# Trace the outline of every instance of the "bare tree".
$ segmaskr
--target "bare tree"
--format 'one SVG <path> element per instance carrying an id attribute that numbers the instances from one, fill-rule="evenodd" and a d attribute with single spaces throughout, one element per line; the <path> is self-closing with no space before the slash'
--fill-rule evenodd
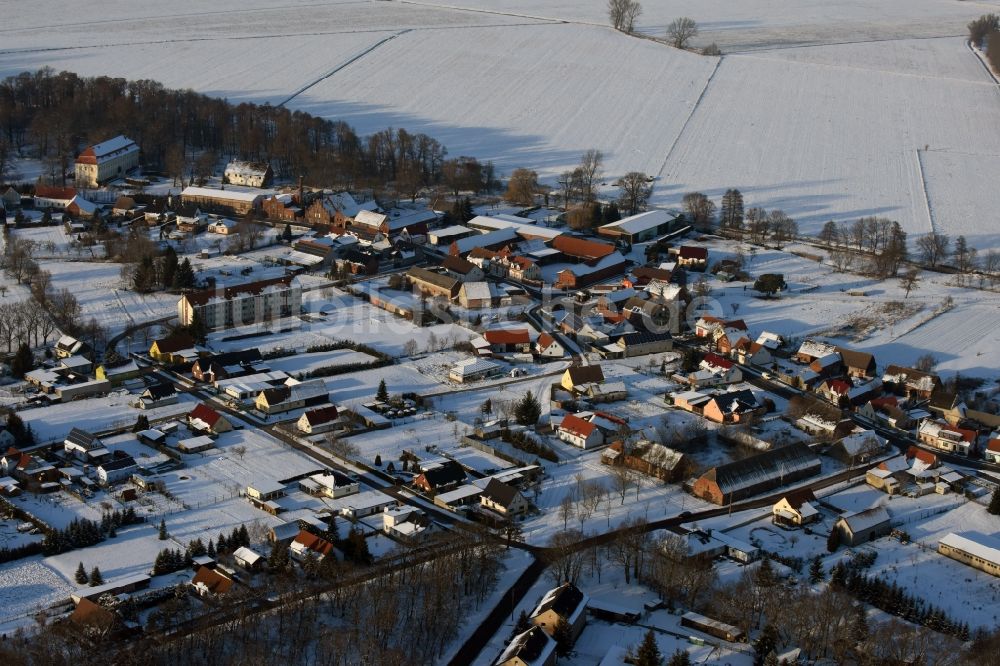
<path id="1" fill-rule="evenodd" d="M 608 12 L 610 21 L 614 29 L 630 34 L 634 31 L 634 25 L 636 20 L 642 11 L 640 3 L 635 0 L 609 0 L 608 5 Z"/>
<path id="2" fill-rule="evenodd" d="M 914 368 L 920 371 L 929 373 L 933 371 L 939 360 L 933 355 L 928 353 L 920 356 L 915 363 Z"/>
<path id="3" fill-rule="evenodd" d="M 697 35 L 699 31 L 696 22 L 692 19 L 685 17 L 681 17 L 671 22 L 667 27 L 666 34 L 668 40 L 673 47 L 680 49 L 686 49 L 690 40 Z"/>
<path id="4" fill-rule="evenodd" d="M 525 168 L 519 168 L 514 170 L 508 182 L 508 186 L 504 198 L 509 202 L 519 205 L 529 206 L 533 204 L 538 190 L 538 176 L 536 172 Z"/>
<path id="5" fill-rule="evenodd" d="M 578 168 L 579 188 L 580 194 L 584 201 L 589 202 L 593 201 L 596 197 L 596 184 L 600 177 L 603 160 L 603 155 L 600 150 L 590 149 L 584 153 Z"/>
<path id="6" fill-rule="evenodd" d="M 908 298 L 909 294 L 912 290 L 917 288 L 920 279 L 919 275 L 919 271 L 916 267 L 912 267 L 905 272 L 900 278 L 900 286 L 905 290 L 905 298 Z"/>
<path id="7" fill-rule="evenodd" d="M 714 220 L 715 204 L 704 194 L 697 192 L 693 192 L 684 195 L 682 202 L 686 213 L 696 229 L 703 231 L 709 231 Z"/>
<path id="8" fill-rule="evenodd" d="M 621 505 L 623 505 L 628 491 L 634 480 L 632 470 L 626 467 L 623 465 L 615 465 L 611 467 L 612 484 L 615 490 L 621 498 Z"/>
<path id="9" fill-rule="evenodd" d="M 552 535 L 548 543 L 552 557 L 552 563 L 547 573 L 557 585 L 566 582 L 576 583 L 579 579 L 586 554 L 576 546 L 583 536 L 578 530 L 563 530 Z"/>
<path id="10" fill-rule="evenodd" d="M 950 242 L 950 238 L 946 235 L 933 232 L 922 236 L 918 239 L 916 244 L 923 260 L 932 267 L 937 266 L 940 261 L 947 255 Z"/>
<path id="11" fill-rule="evenodd" d="M 634 215 L 644 210 L 652 192 L 652 180 L 646 173 L 633 171 L 626 174 L 615 184 L 619 187 L 619 204 L 626 215 Z"/>

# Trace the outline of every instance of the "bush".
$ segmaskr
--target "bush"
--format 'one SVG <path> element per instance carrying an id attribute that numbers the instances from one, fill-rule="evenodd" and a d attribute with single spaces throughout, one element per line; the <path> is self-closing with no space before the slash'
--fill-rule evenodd
<path id="1" fill-rule="evenodd" d="M 979 46 L 982 44 L 985 37 L 992 32 L 1000 30 L 1000 16 L 991 13 L 982 16 L 974 20 L 968 24 L 969 39 L 974 45 Z"/>
<path id="2" fill-rule="evenodd" d="M 556 452 L 546 445 L 537 441 L 528 434 L 520 432 L 512 433 L 508 432 L 501 438 L 506 442 L 510 444 L 515 448 L 537 456 L 551 462 L 558 462 L 559 458 Z"/>

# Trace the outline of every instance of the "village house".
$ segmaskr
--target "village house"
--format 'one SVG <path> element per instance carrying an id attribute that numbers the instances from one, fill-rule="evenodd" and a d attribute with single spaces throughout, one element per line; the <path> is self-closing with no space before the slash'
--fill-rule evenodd
<path id="1" fill-rule="evenodd" d="M 260 391 L 255 400 L 255 406 L 257 410 L 268 415 L 278 414 L 305 407 L 327 403 L 329 399 L 329 393 L 323 379 L 316 379 L 298 382 L 290 379 L 283 385 L 277 386 Z"/>
<path id="2" fill-rule="evenodd" d="M 604 350 L 610 350 L 609 358 L 620 353 L 620 357 L 628 358 L 639 356 L 672 351 L 673 347 L 673 339 L 669 332 L 653 332 L 637 331 L 620 335 L 610 346 L 606 346 Z"/>
<path id="3" fill-rule="evenodd" d="M 426 467 L 412 482 L 415 487 L 428 493 L 441 493 L 452 489 L 465 482 L 466 478 L 465 472 L 459 463 L 455 461 L 449 460 Z"/>
<path id="4" fill-rule="evenodd" d="M 259 188 L 269 187 L 273 179 L 273 172 L 270 164 L 235 160 L 228 163 L 224 170 L 223 183 L 244 186 Z"/>
<path id="5" fill-rule="evenodd" d="M 33 198 L 33 204 L 36 209 L 42 210 L 53 209 L 64 210 L 78 193 L 74 187 L 61 187 L 38 184 L 35 188 L 35 192 Z"/>
<path id="6" fill-rule="evenodd" d="M 208 223 L 206 230 L 210 233 L 221 235 L 229 235 L 235 233 L 237 230 L 238 224 L 233 220 L 225 218 L 217 218 Z"/>
<path id="7" fill-rule="evenodd" d="M 139 166 L 140 147 L 133 141 L 120 135 L 106 141 L 87 147 L 76 159 L 74 181 L 77 187 L 86 187 L 95 188 L 109 181 L 122 177 Z"/>
<path id="8" fill-rule="evenodd" d="M 743 390 L 733 391 L 713 395 L 702 407 L 702 414 L 705 418 L 717 423 L 745 423 L 752 422 L 765 413 L 766 408 L 759 404 L 752 391 L 745 389 Z"/>
<path id="9" fill-rule="evenodd" d="M 561 358 L 565 356 L 566 351 L 562 344 L 553 336 L 547 332 L 543 332 L 538 337 L 534 346 L 534 351 L 536 355 L 544 358 Z"/>
<path id="10" fill-rule="evenodd" d="M 168 365 L 179 364 L 187 362 L 194 362 L 197 358 L 194 338 L 184 332 L 175 332 L 165 338 L 154 340 L 149 349 L 149 356 L 156 361 Z"/>
<path id="11" fill-rule="evenodd" d="M 87 630 L 92 631 L 101 636 L 109 635 L 121 622 L 120 617 L 114 612 L 86 598 L 81 598 L 68 618 L 71 623 Z"/>
<path id="12" fill-rule="evenodd" d="M 100 485 L 106 486 L 129 479 L 138 469 L 138 466 L 133 458 L 126 454 L 114 456 L 101 462 L 96 469 Z"/>
<path id="13" fill-rule="evenodd" d="M 53 348 L 53 351 L 56 357 L 61 359 L 73 356 L 81 356 L 89 358 L 92 354 L 92 350 L 88 344 L 71 336 L 63 335 L 57 341 Z"/>
<path id="14" fill-rule="evenodd" d="M 793 357 L 796 362 L 808 365 L 819 359 L 835 355 L 839 358 L 839 354 L 835 346 L 824 342 L 810 339 L 807 339 L 803 341 Z"/>
<path id="15" fill-rule="evenodd" d="M 880 537 L 888 534 L 891 530 L 890 516 L 886 510 L 879 505 L 869 509 L 841 516 L 835 524 L 833 529 L 838 530 L 841 536 L 841 542 L 852 547 L 863 544 Z"/>
<path id="16" fill-rule="evenodd" d="M 215 435 L 232 430 L 233 426 L 227 418 L 220 413 L 204 403 L 199 403 L 187 416 L 187 422 L 189 426 L 193 431 L 207 433 Z"/>
<path id="17" fill-rule="evenodd" d="M 261 204 L 261 208 L 265 216 L 270 220 L 292 224 L 302 224 L 303 212 L 301 205 L 302 198 L 298 195 L 286 194 L 275 194 L 265 199 Z"/>
<path id="18" fill-rule="evenodd" d="M 256 552 L 252 549 L 246 546 L 241 546 L 233 552 L 234 561 L 237 566 L 247 571 L 257 571 L 261 569 L 266 562 L 266 558 Z"/>
<path id="19" fill-rule="evenodd" d="M 882 377 L 882 381 L 887 390 L 910 399 L 929 400 L 935 391 L 941 388 L 942 383 L 938 375 L 932 373 L 895 365 L 888 365 L 885 370 Z"/>
<path id="20" fill-rule="evenodd" d="M 429 517 L 423 510 L 407 505 L 402 505 L 391 507 L 386 507 L 383 511 L 383 531 L 387 534 L 403 541 L 412 542 L 433 532 L 433 524 Z"/>
<path id="21" fill-rule="evenodd" d="M 479 497 L 481 506 L 496 513 L 505 518 L 519 517 L 527 513 L 531 506 L 529 502 L 517 488 L 491 477 Z"/>
<path id="22" fill-rule="evenodd" d="M 731 330 L 744 332 L 748 331 L 746 323 L 742 319 L 732 320 L 726 320 L 711 316 L 705 315 L 696 320 L 695 325 L 695 336 L 702 338 L 708 338 L 714 341 L 721 332 L 727 330 Z"/>
<path id="23" fill-rule="evenodd" d="M 790 527 L 800 527 L 816 521 L 820 515 L 815 505 L 817 500 L 811 489 L 805 488 L 788 493 L 772 506 L 772 520 L 775 524 Z"/>
<path id="24" fill-rule="evenodd" d="M 984 452 L 984 457 L 987 461 L 995 463 L 1000 463 L 1000 438 L 991 438 L 986 445 Z"/>
<path id="25" fill-rule="evenodd" d="M 753 455 L 747 458 L 711 468 L 694 482 L 691 493 L 717 505 L 735 502 L 818 474 L 821 468 L 821 461 L 805 444 L 795 443 Z"/>
<path id="26" fill-rule="evenodd" d="M 196 314 L 207 329 L 211 330 L 253 324 L 284 317 L 297 316 L 302 310 L 302 287 L 298 278 L 287 274 L 286 276 L 215 289 L 210 289 L 184 294 L 178 302 L 178 318 L 181 326 L 190 326 Z"/>
<path id="27" fill-rule="evenodd" d="M 197 381 L 215 384 L 222 380 L 250 375 L 268 371 L 267 367 L 262 365 L 262 357 L 257 347 L 203 357 L 195 361 L 191 368 L 192 377 Z"/>
<path id="28" fill-rule="evenodd" d="M 500 295 L 495 286 L 490 283 L 484 281 L 462 282 L 458 295 L 458 302 L 463 307 L 471 309 L 477 309 L 488 308 L 493 306 L 500 301 Z"/>
<path id="29" fill-rule="evenodd" d="M 460 361 L 449 370 L 449 379 L 454 382 L 461 383 L 466 383 L 496 377 L 503 374 L 504 370 L 504 366 L 487 359 L 477 359 L 473 358 Z"/>
<path id="30" fill-rule="evenodd" d="M 561 378 L 561 385 L 564 389 L 573 393 L 585 393 L 589 385 L 600 384 L 604 382 L 604 375 L 600 365 L 588 365 L 586 366 L 572 366 L 565 371 Z"/>
<path id="31" fill-rule="evenodd" d="M 483 337 L 489 345 L 492 353 L 496 354 L 519 353 L 530 353 L 531 349 L 530 331 L 526 328 L 524 329 L 495 329 L 484 332 Z"/>
<path id="32" fill-rule="evenodd" d="M 68 455 L 85 462 L 99 462 L 110 457 L 110 453 L 104 446 L 103 442 L 95 435 L 74 426 L 64 440 L 64 452 Z"/>
<path id="33" fill-rule="evenodd" d="M 704 247 L 690 246 L 681 246 L 677 252 L 677 265 L 688 270 L 697 271 L 703 271 L 707 269 L 708 263 L 708 249 Z"/>
<path id="34" fill-rule="evenodd" d="M 556 662 L 556 641 L 538 626 L 532 626 L 531 628 L 515 636 L 494 663 L 494 666 L 554 666 Z"/>
<path id="35" fill-rule="evenodd" d="M 318 561 L 322 561 L 326 557 L 334 555 L 334 546 L 330 542 L 303 529 L 301 529 L 298 534 L 292 541 L 289 547 L 290 555 L 295 561 L 302 562 L 307 559 L 310 555 Z"/>
<path id="36" fill-rule="evenodd" d="M 590 598 L 572 583 L 566 582 L 558 587 L 548 591 L 529 616 L 529 621 L 535 626 L 540 628 L 551 637 L 555 635 L 557 625 L 564 621 L 569 626 L 571 638 L 574 643 L 582 632 L 586 624 L 586 610 Z"/>
<path id="37" fill-rule="evenodd" d="M 875 431 L 862 429 L 854 432 L 840 439 L 832 445 L 828 452 L 830 456 L 846 464 L 852 465 L 868 463 L 874 457 L 888 448 L 888 440 L 878 435 Z"/>
<path id="38" fill-rule="evenodd" d="M 875 377 L 877 368 L 874 356 L 870 353 L 853 350 L 842 347 L 836 347 L 837 352 L 840 354 L 842 364 L 848 377 L 864 379 L 871 379 Z"/>
<path id="39" fill-rule="evenodd" d="M 468 258 L 472 263 L 477 263 L 476 259 L 485 255 L 474 251 L 480 249 L 496 252 L 520 240 L 516 231 L 512 228 L 502 228 L 497 230 L 465 237 L 455 240 L 450 244 L 448 253 L 453 256 L 460 256 Z M 496 257 L 496 254 L 486 256 Z"/>
<path id="40" fill-rule="evenodd" d="M 938 552 L 945 556 L 995 576 L 1000 576 L 1000 541 L 996 537 L 972 531 L 957 533 L 950 533 L 940 539 L 938 546 Z"/>
<path id="41" fill-rule="evenodd" d="M 329 405 L 322 407 L 306 411 L 301 415 L 296 423 L 299 431 L 308 434 L 319 434 L 333 429 L 340 423 L 339 414 L 336 406 Z"/>
<path id="42" fill-rule="evenodd" d="M 485 274 L 481 268 L 473 263 L 464 258 L 446 255 L 442 261 L 442 267 L 450 277 L 465 282 L 478 282 L 485 279 Z"/>
<path id="43" fill-rule="evenodd" d="M 559 439 L 582 449 L 587 450 L 603 445 L 605 441 L 604 433 L 598 428 L 596 424 L 572 414 L 568 414 L 562 419 L 557 432 Z"/>
<path id="44" fill-rule="evenodd" d="M 969 455 L 971 449 L 975 446 L 977 434 L 975 430 L 967 429 L 928 419 L 921 423 L 918 433 L 918 440 L 922 443 L 933 448 L 944 451 L 964 455 Z"/>
<path id="45" fill-rule="evenodd" d="M 901 484 L 905 477 L 905 472 L 909 467 L 909 463 L 902 456 L 886 460 L 867 470 L 866 475 L 866 483 L 874 488 L 881 490 L 891 495 L 897 494 L 901 488 Z"/>
<path id="46" fill-rule="evenodd" d="M 617 440 L 602 452 L 601 462 L 608 465 L 621 465 L 666 482 L 672 482 L 680 480 L 684 474 L 686 457 L 681 453 L 663 445 L 646 440 L 642 440 L 633 444 Z"/>

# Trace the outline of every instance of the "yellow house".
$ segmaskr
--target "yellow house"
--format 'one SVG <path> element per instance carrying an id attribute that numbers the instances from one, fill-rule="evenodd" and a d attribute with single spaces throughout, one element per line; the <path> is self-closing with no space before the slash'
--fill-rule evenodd
<path id="1" fill-rule="evenodd" d="M 99 365 L 94 373 L 97 380 L 106 380 L 113 384 L 117 384 L 138 377 L 143 374 L 143 369 L 139 368 L 135 361 L 130 361 L 121 365 L 111 367 L 105 364 Z"/>
<path id="2" fill-rule="evenodd" d="M 496 662 L 496 666 L 553 666 L 555 662 L 555 652 L 556 642 L 539 627 L 535 626 L 514 637 Z"/>
<path id="3" fill-rule="evenodd" d="M 819 517 L 819 512 L 812 503 L 816 501 L 813 491 L 807 488 L 791 492 L 782 497 L 772 508 L 772 518 L 774 523 L 798 527 L 814 521 Z"/>
<path id="4" fill-rule="evenodd" d="M 564 389 L 571 392 L 578 391 L 587 384 L 599 384 L 604 381 L 604 377 L 602 369 L 600 365 L 590 365 L 586 366 L 574 366 L 567 369 L 562 376 L 561 384 Z"/>
<path id="5" fill-rule="evenodd" d="M 589 598 L 572 583 L 568 582 L 547 592 L 530 616 L 530 622 L 541 629 L 550 636 L 554 635 L 557 625 L 564 620 L 569 626 L 573 642 L 578 638 L 586 623 L 586 610 Z"/>
<path id="6" fill-rule="evenodd" d="M 165 338 L 154 341 L 149 350 L 150 357 L 156 361 L 167 364 L 184 363 L 194 351 L 195 342 L 192 337 L 184 333 L 175 333 Z"/>

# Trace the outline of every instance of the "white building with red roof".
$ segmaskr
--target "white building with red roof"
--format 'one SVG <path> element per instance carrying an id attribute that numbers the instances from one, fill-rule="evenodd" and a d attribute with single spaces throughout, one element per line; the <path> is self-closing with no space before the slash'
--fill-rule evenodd
<path id="1" fill-rule="evenodd" d="M 78 157 L 75 164 L 75 183 L 77 187 L 97 187 L 111 180 L 125 176 L 128 172 L 138 167 L 140 150 L 136 143 L 124 136 L 121 135 L 86 148 Z"/>
<path id="2" fill-rule="evenodd" d="M 575 415 L 569 414 L 564 417 L 558 429 L 559 439 L 585 450 L 604 445 L 604 435 L 597 425 Z"/>

